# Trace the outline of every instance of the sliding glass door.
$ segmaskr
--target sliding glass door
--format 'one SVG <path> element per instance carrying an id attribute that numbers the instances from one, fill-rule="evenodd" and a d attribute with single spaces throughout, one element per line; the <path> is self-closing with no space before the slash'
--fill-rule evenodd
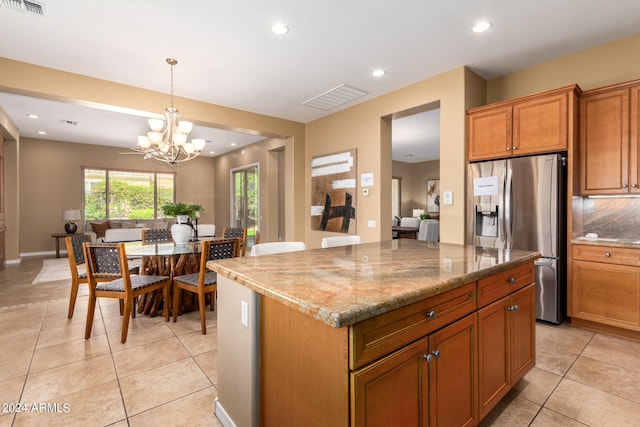
<path id="1" fill-rule="evenodd" d="M 247 166 L 231 170 L 231 214 L 230 223 L 232 227 L 247 227 L 247 242 L 248 250 L 255 242 L 256 234 L 259 229 L 259 221 L 260 217 L 259 208 L 259 166 L 257 163 Z"/>

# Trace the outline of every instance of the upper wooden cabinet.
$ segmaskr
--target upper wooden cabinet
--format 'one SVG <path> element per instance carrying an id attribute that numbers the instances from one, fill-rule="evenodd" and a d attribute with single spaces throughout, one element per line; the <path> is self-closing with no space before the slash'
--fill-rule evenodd
<path id="1" fill-rule="evenodd" d="M 639 100 L 640 81 L 634 81 L 585 92 L 580 99 L 580 191 L 582 195 L 639 193 L 640 176 L 638 164 Z"/>
<path id="2" fill-rule="evenodd" d="M 569 145 L 573 141 L 574 123 L 577 116 L 576 108 L 578 95 L 580 91 L 576 84 L 561 88 L 507 101 L 468 110 L 468 160 L 472 161 L 501 158 L 567 150 Z"/>

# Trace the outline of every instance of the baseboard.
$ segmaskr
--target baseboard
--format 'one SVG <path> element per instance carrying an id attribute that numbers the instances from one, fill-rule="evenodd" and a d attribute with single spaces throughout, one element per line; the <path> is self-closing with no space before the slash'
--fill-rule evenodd
<path id="1" fill-rule="evenodd" d="M 224 427 L 237 427 L 233 421 L 229 416 L 222 406 L 217 397 L 216 396 L 215 401 L 214 414 L 218 419 Z"/>
<path id="2" fill-rule="evenodd" d="M 55 256 L 56 252 L 54 251 L 42 251 L 40 252 L 19 253 L 21 257 L 25 257 L 46 256 Z M 60 250 L 60 256 L 64 255 L 66 257 L 67 254 L 66 250 Z"/>

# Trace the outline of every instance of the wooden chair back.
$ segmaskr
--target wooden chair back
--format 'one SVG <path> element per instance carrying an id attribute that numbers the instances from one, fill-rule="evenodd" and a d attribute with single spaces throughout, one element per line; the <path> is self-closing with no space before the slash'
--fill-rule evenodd
<path id="1" fill-rule="evenodd" d="M 245 256 L 247 235 L 247 229 L 244 227 L 226 227 L 223 229 L 223 233 L 222 237 L 225 239 L 236 238 L 241 238 L 238 256 Z"/>
<path id="2" fill-rule="evenodd" d="M 85 254 L 87 274 L 90 283 L 94 288 L 98 278 L 102 281 L 109 280 L 114 280 L 125 276 L 129 278 L 129 273 L 124 244 L 122 243 L 84 243 L 83 245 Z M 129 282 L 129 287 L 131 283 L 127 280 L 124 282 Z"/>
<path id="3" fill-rule="evenodd" d="M 71 287 L 69 304 L 68 309 L 68 319 L 72 319 L 74 311 L 75 304 L 80 283 L 88 283 L 86 274 L 80 274 L 77 267 L 85 264 L 85 259 L 83 247 L 83 243 L 92 241 L 91 240 L 89 235 L 81 234 L 83 235 L 74 235 L 65 237 L 65 244 L 67 251 L 71 276 Z"/>
<path id="4" fill-rule="evenodd" d="M 158 243 L 171 242 L 172 238 L 170 230 L 164 229 L 142 229 L 142 244 L 154 243 Z"/>

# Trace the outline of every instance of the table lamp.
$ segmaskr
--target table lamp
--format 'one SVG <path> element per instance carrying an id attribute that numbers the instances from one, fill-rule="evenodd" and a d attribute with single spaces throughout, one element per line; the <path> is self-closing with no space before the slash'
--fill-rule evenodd
<path id="1" fill-rule="evenodd" d="M 77 225 L 74 221 L 80 220 L 81 218 L 80 210 L 75 210 L 71 209 L 69 210 L 63 210 L 62 215 L 62 220 L 67 221 L 65 225 L 65 230 L 68 234 L 72 234 L 76 233 L 77 229 Z"/>

